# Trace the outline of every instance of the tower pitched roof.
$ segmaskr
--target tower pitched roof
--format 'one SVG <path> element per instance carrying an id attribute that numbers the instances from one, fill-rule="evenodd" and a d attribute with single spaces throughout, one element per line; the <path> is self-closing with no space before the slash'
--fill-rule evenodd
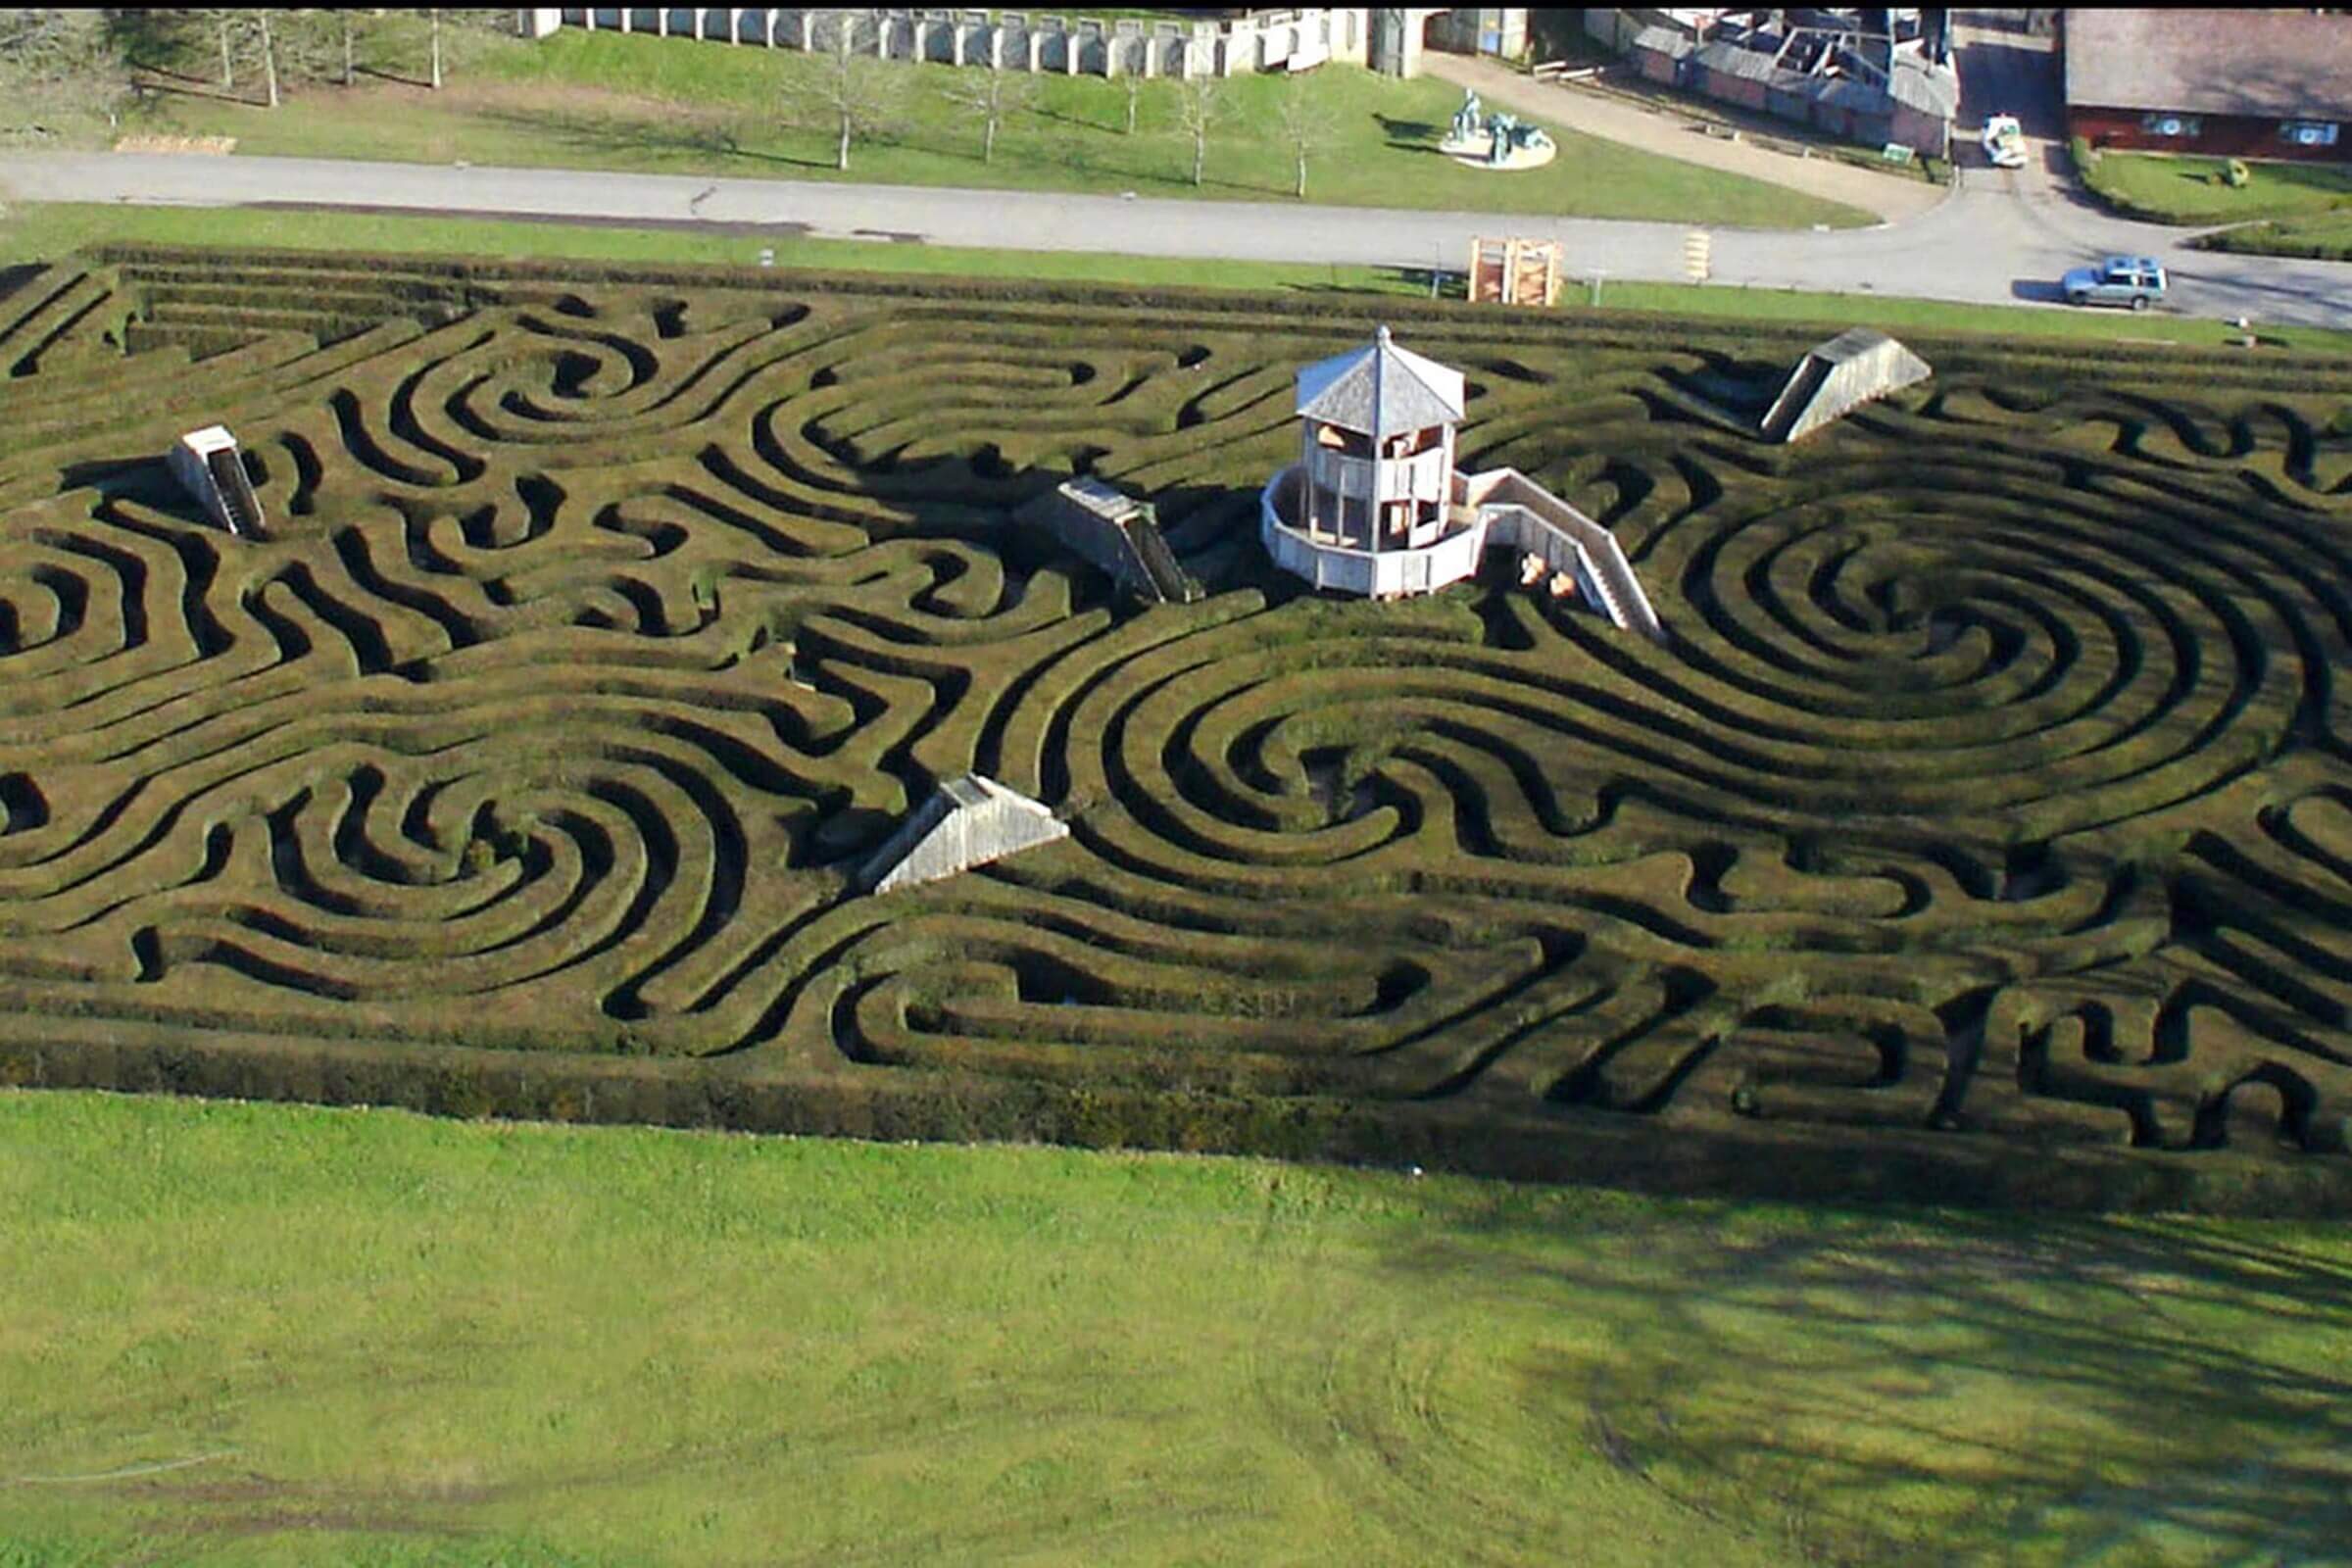
<path id="1" fill-rule="evenodd" d="M 1462 420 L 1464 385 L 1462 373 L 1395 345 L 1385 324 L 1371 345 L 1306 366 L 1297 375 L 1297 414 L 1379 438 Z"/>

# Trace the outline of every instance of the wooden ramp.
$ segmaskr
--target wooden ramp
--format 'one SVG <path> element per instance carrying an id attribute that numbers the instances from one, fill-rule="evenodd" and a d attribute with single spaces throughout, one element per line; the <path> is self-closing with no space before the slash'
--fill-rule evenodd
<path id="1" fill-rule="evenodd" d="M 1793 442 L 1838 419 L 1856 407 L 1928 378 L 1934 372 L 1927 362 L 1896 339 L 1871 329 L 1856 326 L 1815 347 L 1797 364 L 1761 422 L 1761 434 L 1768 441 Z"/>

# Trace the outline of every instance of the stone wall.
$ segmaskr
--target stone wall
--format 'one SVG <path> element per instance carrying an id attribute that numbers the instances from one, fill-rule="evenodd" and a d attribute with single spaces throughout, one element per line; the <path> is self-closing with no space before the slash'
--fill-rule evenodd
<path id="1" fill-rule="evenodd" d="M 1071 74 L 1169 76 L 1231 75 L 1300 68 L 1326 59 L 1367 65 L 1372 27 L 1369 8 L 1314 8 L 1263 13 L 1220 23 L 1097 19 L 1071 15 L 946 9 L 852 10 L 833 8 L 590 8 L 528 12 L 527 29 L 540 36 L 560 25 L 777 48 L 808 49 L 828 46 L 841 26 L 851 27 L 854 47 L 879 58 Z"/>

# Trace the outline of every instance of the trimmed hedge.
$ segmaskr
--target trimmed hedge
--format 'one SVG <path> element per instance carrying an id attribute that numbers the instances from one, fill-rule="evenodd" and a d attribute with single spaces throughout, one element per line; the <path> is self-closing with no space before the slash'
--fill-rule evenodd
<path id="1" fill-rule="evenodd" d="M 1699 336 L 1667 318 L 1389 310 L 1406 343 L 1465 369 L 1464 464 L 1516 466 L 1615 530 L 1670 627 L 1659 646 L 1520 589 L 1509 562 L 1441 595 L 1392 606 L 1321 600 L 1263 566 L 1255 490 L 1296 453 L 1295 368 L 1362 340 L 1358 304 L 672 268 L 610 285 L 567 266 L 200 255 L 127 246 L 11 302 L 34 368 L 1 392 L 12 674 L 0 714 L 0 1040 L 32 1080 L 408 1103 L 448 1113 L 675 1120 L 871 1136 L 1023 1137 L 1425 1163 L 1690 1190 L 2108 1204 L 2323 1205 L 2345 1190 L 2352 958 L 2327 922 L 2351 907 L 2331 671 L 2352 655 L 2352 552 L 2336 536 L 2352 365 L 2113 347 L 1936 345 L 1937 379 L 1796 448 L 1767 446 L 1694 397 L 1771 383 L 1816 329 Z M 1068 839 L 955 880 L 862 898 L 853 875 L 935 782 L 973 769 L 1042 797 L 1071 822 Z M 1146 611 L 1013 516 L 1073 471 L 1152 495 L 1184 562 L 1230 591 Z M 268 521 L 255 539 L 217 533 L 138 455 L 215 419 L 238 431 Z M 100 394 L 98 299 L 134 297 L 124 398 Z"/>

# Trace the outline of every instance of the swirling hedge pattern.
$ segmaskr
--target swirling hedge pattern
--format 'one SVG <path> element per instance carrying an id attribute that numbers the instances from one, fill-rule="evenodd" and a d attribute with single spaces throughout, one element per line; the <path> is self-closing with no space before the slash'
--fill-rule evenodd
<path id="1" fill-rule="evenodd" d="M 2352 731 L 2337 679 L 2352 632 L 2352 370 L 2329 362 L 1942 345 L 1936 378 L 1791 449 L 1742 430 L 1803 336 L 1711 340 L 1694 328 L 1427 312 L 1401 335 L 1469 374 L 1465 466 L 1515 466 L 1613 526 L 1672 633 L 1658 646 L 1527 595 L 1502 562 L 1478 583 L 1403 606 L 1319 600 L 1272 572 L 1253 541 L 1254 487 L 1292 453 L 1295 368 L 1361 339 L 1368 322 L 1312 309 L 545 281 L 452 296 L 420 272 L 148 262 L 108 272 L 53 269 L 0 300 L 0 1002 L 16 1013 L 313 1039 L 704 1058 L 1233 1095 L 1660 1129 L 1744 1122 L 2337 1161 L 2352 1114 Z M 945 883 L 864 898 L 851 873 L 936 780 L 975 768 L 1040 796 L 1072 822 L 1070 839 Z M 1199 605 L 1137 610 L 1011 514 L 1073 470 L 1152 494 L 1185 562 L 1219 591 Z M 177 429 L 221 418 L 244 440 L 270 525 L 238 541 L 197 517 L 151 461 Z"/>

